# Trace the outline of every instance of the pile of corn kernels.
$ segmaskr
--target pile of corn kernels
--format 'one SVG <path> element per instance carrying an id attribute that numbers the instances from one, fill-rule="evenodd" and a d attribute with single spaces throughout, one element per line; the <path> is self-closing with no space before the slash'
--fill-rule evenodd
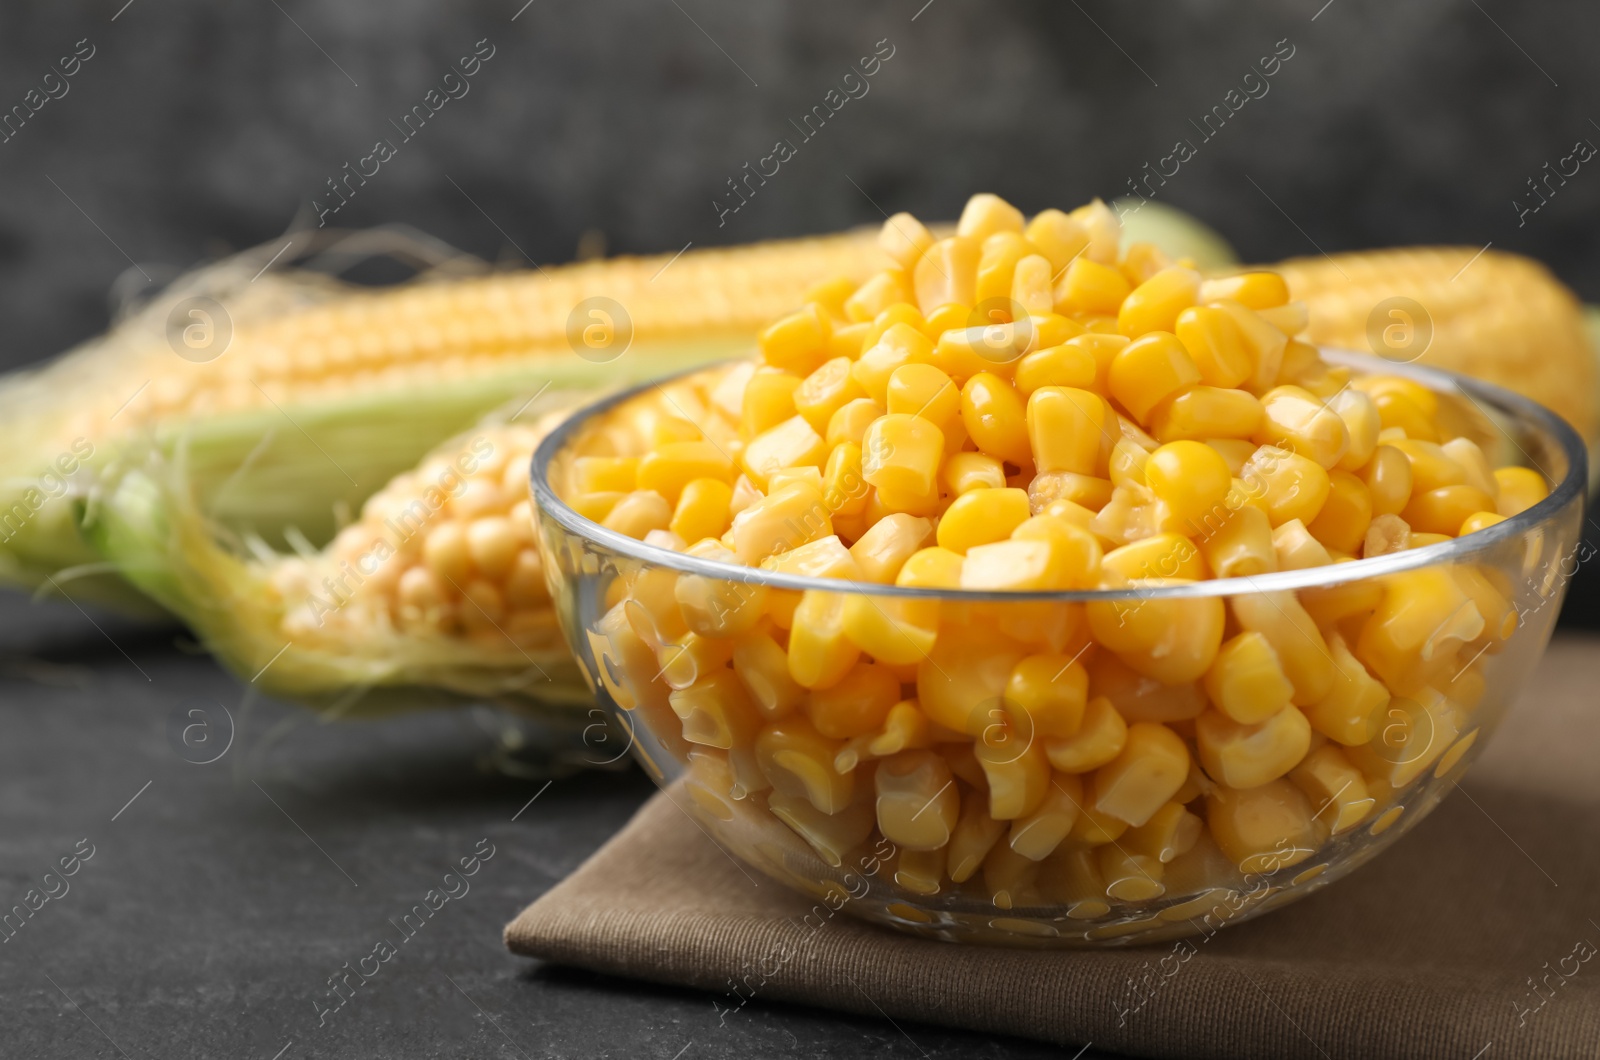
<path id="1" fill-rule="evenodd" d="M 1471 746 L 1485 661 L 1517 628 L 1510 585 L 1486 565 L 1441 565 L 1319 589 L 1187 598 L 1132 594 L 1084 603 L 873 596 L 870 584 L 987 592 L 1142 588 L 1343 563 L 1467 535 L 1526 509 L 1546 495 L 1544 478 L 1527 468 L 1493 468 L 1455 403 L 1399 375 L 1354 376 L 1294 337 L 1308 320 L 1277 274 L 1261 270 L 1211 278 L 1143 243 L 1121 249 L 1118 221 L 1103 203 L 1031 218 L 993 195 L 976 195 L 947 239 L 900 213 L 882 227 L 886 267 L 866 283 L 831 282 L 761 335 L 760 357 L 658 387 L 583 428 L 559 464 L 556 488 L 578 513 L 631 537 L 705 559 L 869 586 L 791 591 L 647 567 L 619 576 L 589 637 L 611 697 L 689 766 L 691 791 L 768 813 L 834 867 L 879 835 L 894 845 L 893 883 L 908 895 L 980 894 L 1002 909 L 1057 904 L 1084 918 L 1199 887 L 1206 864 L 1270 873 L 1312 857 L 1335 834 L 1393 823 L 1396 794 L 1432 768 L 1441 777 Z"/>

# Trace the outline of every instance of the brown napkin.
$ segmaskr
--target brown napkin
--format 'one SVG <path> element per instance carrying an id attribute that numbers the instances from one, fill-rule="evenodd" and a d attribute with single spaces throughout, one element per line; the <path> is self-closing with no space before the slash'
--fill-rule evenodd
<path id="1" fill-rule="evenodd" d="M 957 945 L 915 938 L 836 915 L 819 929 L 801 922 L 814 903 L 730 859 L 663 792 L 574 874 L 521 913 L 506 929 L 507 945 L 520 954 L 612 974 L 704 988 L 726 1010 L 748 995 L 1028 1037 L 1152 1057 L 1201 1056 L 1252 1058 L 1438 1057 L 1459 1060 L 1600 1055 L 1600 933 L 1600 639 L 1566 638 L 1553 643 L 1523 701 L 1510 713 L 1462 788 L 1377 860 L 1309 898 L 1202 940 L 1107 951 L 1032 951 Z"/>

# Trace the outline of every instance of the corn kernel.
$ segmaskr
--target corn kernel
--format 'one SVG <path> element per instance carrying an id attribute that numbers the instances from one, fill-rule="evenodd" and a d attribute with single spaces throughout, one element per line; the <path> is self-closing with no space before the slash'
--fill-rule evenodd
<path id="1" fill-rule="evenodd" d="M 686 542 L 694 543 L 706 538 L 719 538 L 729 527 L 728 507 L 732 497 L 732 487 L 724 481 L 714 478 L 697 478 L 685 484 L 668 526 L 669 530 Z"/>
<path id="2" fill-rule="evenodd" d="M 1005 232 L 1021 233 L 1025 225 L 1022 213 L 999 196 L 989 193 L 979 193 L 971 196 L 965 205 L 957 225 L 957 235 L 981 241 L 996 233 Z"/>
<path id="3" fill-rule="evenodd" d="M 1139 722 L 1128 726 L 1123 748 L 1116 759 L 1102 767 L 1094 775 L 1095 807 L 1099 812 L 1122 820 L 1135 827 L 1143 825 L 1177 793 L 1187 779 L 1190 763 L 1189 753 L 1181 738 L 1163 724 Z"/>
<path id="4" fill-rule="evenodd" d="M 869 324 L 883 311 L 893 305 L 908 302 L 914 297 L 910 288 L 907 274 L 902 270 L 885 270 L 869 279 L 844 300 L 841 307 L 844 318 L 855 324 Z"/>
<path id="5" fill-rule="evenodd" d="M 1495 470 L 1493 474 L 1497 485 L 1499 498 L 1495 510 L 1506 519 L 1517 515 L 1543 500 L 1548 494 L 1548 488 L 1542 475 L 1533 469 L 1522 467 L 1506 467 Z"/>
<path id="6" fill-rule="evenodd" d="M 1273 545 L 1276 553 L 1278 570 L 1298 570 L 1327 565 L 1333 561 L 1326 546 L 1314 537 L 1300 520 L 1294 518 L 1273 530 Z"/>
<path id="7" fill-rule="evenodd" d="M 1198 679 L 1212 664 L 1220 646 L 1226 612 L 1221 599 L 1144 597 L 1131 600 L 1092 601 L 1084 605 L 1090 628 L 1099 643 L 1118 654 L 1123 662 L 1142 675 L 1174 685 Z M 1151 580 L 1148 584 L 1159 587 L 1161 580 Z"/>
<path id="8" fill-rule="evenodd" d="M 1210 306 L 1192 306 L 1179 313 L 1172 330 L 1193 360 L 1205 383 L 1212 387 L 1227 389 L 1238 387 L 1251 377 L 1254 365 L 1237 326 L 1226 311 Z"/>
<path id="9" fill-rule="evenodd" d="M 753 567 L 769 556 L 788 551 L 810 541 L 829 536 L 832 532 L 829 516 L 820 491 L 802 483 L 793 483 L 750 504 L 732 518 L 729 531 L 731 546 L 740 563 Z"/>
<path id="10" fill-rule="evenodd" d="M 1161 881 L 1165 867 L 1156 859 L 1124 851 L 1111 844 L 1100 847 L 1096 854 L 1097 867 L 1104 882 L 1107 896 L 1123 902 L 1137 902 L 1154 900 L 1165 894 L 1165 886 Z"/>
<path id="11" fill-rule="evenodd" d="M 939 602 L 935 600 L 919 600 L 894 597 L 875 598 L 866 594 L 852 594 L 845 600 L 842 616 L 842 629 L 848 641 L 880 662 L 898 666 L 919 664 L 927 658 L 934 645 L 937 636 Z"/>
<path id="12" fill-rule="evenodd" d="M 803 593 L 795 612 L 787 651 L 789 672 L 798 684 L 812 690 L 830 687 L 843 678 L 859 658 L 860 650 L 844 633 L 845 594 L 808 590 Z"/>
<path id="13" fill-rule="evenodd" d="M 649 490 L 637 490 L 624 495 L 612 506 L 601 522 L 602 526 L 641 541 L 649 531 L 668 528 L 672 515 L 672 508 L 659 493 Z M 441 526 L 430 533 L 424 549 L 434 548 L 436 536 L 446 527 Z M 438 569 L 430 559 L 430 567 Z M 444 524 L 452 527 L 458 524 Z"/>
<path id="14" fill-rule="evenodd" d="M 1202 282 L 1200 292 L 1200 302 L 1208 303 L 1224 299 L 1230 299 L 1252 309 L 1260 310 L 1285 305 L 1289 300 L 1289 290 L 1286 282 L 1279 273 L 1267 271 L 1256 271 L 1209 279 Z"/>
<path id="15" fill-rule="evenodd" d="M 984 238 L 974 287 L 973 304 L 982 307 L 1012 304 L 1010 299 L 1016 265 L 1033 250 L 1019 232 L 1002 231 L 991 234 Z M 1053 306 L 1047 302 L 1043 311 L 1049 311 Z M 1010 320 L 1012 312 L 1003 315 Z"/>
<path id="16" fill-rule="evenodd" d="M 937 532 L 939 546 L 963 555 L 972 547 L 1004 540 L 1020 525 L 1031 517 L 1026 491 L 1012 488 L 971 490 L 958 496 L 940 519 Z"/>
<path id="17" fill-rule="evenodd" d="M 1164 865 L 1192 849 L 1199 840 L 1205 827 L 1201 819 L 1174 800 L 1166 804 L 1156 811 L 1145 824 L 1129 829 L 1120 840 L 1120 845 L 1129 853 L 1152 858 Z"/>
<path id="18" fill-rule="evenodd" d="M 1150 420 L 1151 432 L 1159 441 L 1170 442 L 1182 439 L 1202 440 L 1210 444 L 1236 439 L 1248 439 L 1257 433 L 1264 415 L 1260 400 L 1245 390 L 1197 386 L 1176 395 L 1154 409 Z"/>
<path id="19" fill-rule="evenodd" d="M 1299 863 L 1312 855 L 1321 844 L 1321 837 L 1304 794 L 1287 780 L 1276 780 L 1255 788 L 1240 791 L 1221 786 L 1208 796 L 1206 818 L 1213 838 L 1224 855 L 1246 873 L 1272 873 Z"/>
<path id="20" fill-rule="evenodd" d="M 1297 386 L 1277 386 L 1261 397 L 1264 416 L 1253 439 L 1261 444 L 1278 446 L 1310 459 L 1326 470 L 1336 466 L 1347 450 L 1349 441 L 1343 419 L 1313 395 Z"/>
<path id="21" fill-rule="evenodd" d="M 1133 288 L 1119 270 L 1082 256 L 1073 259 L 1057 282 L 1054 293 L 1056 311 L 1065 315 L 1076 314 L 1116 314 Z"/>
<path id="22" fill-rule="evenodd" d="M 919 549 L 932 533 L 933 527 L 930 521 L 923 518 L 898 513 L 886 517 L 868 529 L 850 550 L 863 578 L 870 581 L 888 584 L 893 583 L 905 561 Z"/>
<path id="23" fill-rule="evenodd" d="M 1199 757 L 1208 774 L 1219 782 L 1233 788 L 1254 788 L 1286 775 L 1305 755 L 1310 745 L 1312 730 L 1304 714 L 1292 706 L 1287 706 L 1265 719 L 1253 724 L 1241 724 L 1219 711 L 1207 711 L 1195 720 L 1196 741 Z"/>
<path id="24" fill-rule="evenodd" d="M 1180 534 L 1167 532 L 1151 535 L 1105 553 L 1102 562 L 1103 569 L 1115 572 L 1128 580 L 1170 579 L 1202 580 L 1207 573 L 1201 552 L 1188 538 Z"/>
<path id="25" fill-rule="evenodd" d="M 903 322 L 894 322 L 886 329 L 876 343 L 863 351 L 851 370 L 852 377 L 868 396 L 881 405 L 886 401 L 888 382 L 894 371 L 907 364 L 931 364 L 934 347 L 918 326 Z"/>
<path id="26" fill-rule="evenodd" d="M 1010 540 L 969 547 L 961 572 L 961 588 L 979 591 L 1026 591 L 1062 588 L 1070 575 L 1065 556 L 1051 542 L 1035 540 Z"/>
<path id="27" fill-rule="evenodd" d="M 803 380 L 792 394 L 796 410 L 817 433 L 826 431 L 834 414 L 846 404 L 858 398 L 865 397 L 865 393 L 852 377 L 853 362 L 847 357 L 836 357 L 825 362 Z"/>
<path id="28" fill-rule="evenodd" d="M 1490 495 L 1472 486 L 1462 484 L 1447 486 L 1413 495 L 1401 515 L 1414 532 L 1442 534 L 1455 537 L 1468 516 L 1492 508 L 1496 502 Z"/>
<path id="29" fill-rule="evenodd" d="M 809 578 L 830 578 L 855 581 L 863 580 L 862 572 L 850 551 L 845 548 L 837 536 L 830 535 L 763 559 L 760 564 L 762 569 Z M 747 592 L 755 590 L 756 586 L 740 586 Z"/>
<path id="30" fill-rule="evenodd" d="M 1158 500 L 1162 502 L 1177 525 L 1193 532 L 1192 528 L 1204 526 L 1214 511 L 1221 507 L 1231 487 L 1232 479 L 1225 461 L 1215 450 L 1196 440 L 1179 440 L 1162 445 L 1151 454 L 1145 472 L 1146 481 Z"/>
<path id="31" fill-rule="evenodd" d="M 1054 305 L 1053 282 L 1054 270 L 1049 259 L 1040 253 L 1029 253 L 1016 262 L 1010 292 L 1010 300 L 1024 312 L 1033 315 L 1052 314 Z"/>
<path id="32" fill-rule="evenodd" d="M 905 561 L 895 579 L 895 584 L 909 587 L 954 589 L 960 587 L 960 574 L 964 561 L 963 557 L 948 550 L 935 546 L 920 549 Z"/>
<path id="33" fill-rule="evenodd" d="M 626 494 L 612 491 L 580 494 L 571 498 L 569 503 L 573 510 L 583 517 L 592 521 L 602 523 L 609 513 Z"/>
<path id="34" fill-rule="evenodd" d="M 1326 696 L 1335 679 L 1335 662 L 1319 629 L 1292 592 L 1272 591 L 1240 594 L 1231 598 L 1232 609 L 1241 628 L 1261 633 L 1270 644 L 1294 688 L 1293 703 L 1302 706 L 1317 702 Z"/>
<path id="35" fill-rule="evenodd" d="M 1094 588 L 1099 583 L 1103 558 L 1101 546 L 1093 534 L 1064 516 L 1046 514 L 1031 517 L 1020 524 L 1012 531 L 1012 539 L 1019 541 L 1041 541 L 1049 544 L 1060 567 L 1060 587 L 1074 589 Z M 1072 504 L 1068 501 L 1057 501 L 1052 507 Z"/>
<path id="36" fill-rule="evenodd" d="M 631 492 L 637 485 L 638 458 L 628 457 L 596 457 L 578 457 L 572 461 L 571 489 L 580 493 L 607 492 Z"/>
<path id="37" fill-rule="evenodd" d="M 883 406 L 868 398 L 858 398 L 847 402 L 832 414 L 828 422 L 825 433 L 825 444 L 831 450 L 844 443 L 850 443 L 859 447 L 865 436 L 866 431 L 873 421 L 885 413 Z"/>
<path id="38" fill-rule="evenodd" d="M 1373 516 L 1372 496 L 1367 487 L 1359 478 L 1347 471 L 1335 470 L 1329 474 L 1330 487 L 1328 496 L 1316 518 L 1307 525 L 1311 535 L 1330 549 L 1351 554 L 1360 552 Z"/>
<path id="39" fill-rule="evenodd" d="M 937 894 L 943 884 L 947 858 L 944 848 L 929 850 L 916 850 L 902 846 L 894 865 L 893 878 L 895 885 L 914 894 L 929 896 Z"/>
<path id="40" fill-rule="evenodd" d="M 866 840 L 871 833 L 874 821 L 871 802 L 864 801 L 844 807 L 836 814 L 826 814 L 806 799 L 776 793 L 768 798 L 768 806 L 772 813 L 809 844 L 824 862 L 836 868 L 842 865 L 845 854 Z"/>
<path id="41" fill-rule="evenodd" d="M 683 737 L 693 743 L 725 749 L 748 744 L 756 735 L 761 725 L 761 717 L 735 674 L 729 669 L 711 674 L 689 686 L 669 693 L 669 703 L 683 723 Z"/>
<path id="42" fill-rule="evenodd" d="M 1221 712 L 1234 721 L 1244 725 L 1252 725 L 1272 717 L 1290 705 L 1294 690 L 1269 641 L 1261 633 L 1252 631 L 1239 634 L 1223 645 L 1214 664 L 1205 677 L 1205 687 L 1212 701 Z"/>
<path id="43" fill-rule="evenodd" d="M 1277 526 L 1293 518 L 1309 524 L 1319 513 L 1329 495 L 1330 483 L 1327 471 L 1315 461 L 1280 447 L 1262 445 L 1246 464 L 1240 476 L 1251 489 L 1262 496 L 1272 525 Z"/>
<path id="44" fill-rule="evenodd" d="M 863 479 L 862 455 L 860 446 L 853 442 L 841 442 L 833 447 L 822 474 L 822 499 L 826 508 L 836 516 L 858 515 L 865 509 L 871 488 Z"/>
<path id="45" fill-rule="evenodd" d="M 825 359 L 832 326 L 827 314 L 814 303 L 771 324 L 760 335 L 758 341 L 761 354 L 766 364 L 803 376 L 816 369 Z"/>
<path id="46" fill-rule="evenodd" d="M 972 750 L 984 772 L 988 785 L 990 814 L 997 820 L 1014 820 L 1026 817 L 1038 809 L 1052 789 L 1050 764 L 1038 739 L 1027 739 L 996 721 L 983 731 Z"/>
<path id="47" fill-rule="evenodd" d="M 1050 765 L 1061 773 L 1084 773 L 1093 771 L 1115 760 L 1122 751 L 1127 741 L 1128 726 L 1111 701 L 1103 696 L 1097 696 L 1087 701 L 1079 728 L 1072 736 L 1063 738 L 1043 737 L 1043 746 Z"/>
<path id="48" fill-rule="evenodd" d="M 1398 515 L 1408 503 L 1413 490 L 1412 464 L 1404 452 L 1391 445 L 1378 445 L 1371 458 L 1360 474 L 1369 491 L 1373 516 Z"/>
<path id="49" fill-rule="evenodd" d="M 1110 394 L 1141 423 L 1148 423 L 1152 412 L 1159 404 L 1201 382 L 1199 370 L 1181 343 L 1168 331 L 1147 331 L 1116 353 L 1107 375 Z"/>
<path id="50" fill-rule="evenodd" d="M 1078 776 L 1066 774 L 1050 775 L 1042 801 L 1033 811 L 1013 822 L 1007 842 L 1013 851 L 1032 861 L 1043 861 L 1067 838 L 1081 811 L 1083 800 L 1082 782 Z"/>
<path id="51" fill-rule="evenodd" d="M 951 302 L 940 307 L 928 315 L 923 327 L 924 334 L 936 344 L 946 332 L 963 330 L 967 328 L 972 318 L 972 307 L 968 304 L 960 302 Z"/>
<path id="52" fill-rule="evenodd" d="M 909 270 L 933 243 L 933 237 L 926 227 L 910 213 L 901 212 L 887 218 L 878 235 L 878 245 L 899 268 Z"/>
<path id="53" fill-rule="evenodd" d="M 942 307 L 953 304 L 971 306 L 974 301 L 976 275 L 981 253 L 981 239 L 957 236 L 936 241 L 926 250 L 914 267 L 914 284 L 917 304 L 924 317 L 930 317 Z"/>
<path id="54" fill-rule="evenodd" d="M 1099 385 L 1103 373 L 1094 353 L 1083 345 L 1069 342 L 1032 351 L 1016 362 L 1015 381 L 1018 392 L 1025 398 L 1043 386 L 1056 386 L 1090 389 Z"/>
<path id="55" fill-rule="evenodd" d="M 1262 509 L 1248 505 L 1225 511 L 1217 520 L 1211 519 L 1196 532 L 1206 533 L 1200 539 L 1199 547 L 1208 567 L 1219 578 L 1248 577 L 1277 570 L 1277 556 L 1269 518 Z"/>
<path id="56" fill-rule="evenodd" d="M 1089 664 L 1090 688 L 1093 696 L 1109 698 L 1125 721 L 1170 723 L 1192 720 L 1206 707 L 1205 693 L 1193 682 L 1167 685 L 1138 674 L 1111 653 L 1101 652 L 1091 656 Z"/>
<path id="57" fill-rule="evenodd" d="M 1338 835 L 1361 823 L 1375 808 L 1376 801 L 1369 796 L 1365 779 L 1337 746 L 1325 745 L 1310 753 L 1291 773 L 1290 779 L 1304 793 L 1313 806 L 1313 815 L 1331 835 Z"/>
<path id="58" fill-rule="evenodd" d="M 999 489 L 1005 487 L 1005 477 L 1002 461 L 984 453 L 960 452 L 946 458 L 941 477 L 942 483 L 951 493 L 959 495 L 976 489 Z"/>
<path id="59" fill-rule="evenodd" d="M 886 414 L 869 427 L 863 445 L 863 479 L 881 491 L 887 490 L 913 497 L 930 493 L 937 488 L 937 474 L 943 455 L 943 437 L 937 426 L 920 417 L 903 414 Z"/>
<path id="60" fill-rule="evenodd" d="M 1081 728 L 1087 701 L 1088 676 L 1083 666 L 1071 657 L 1054 654 L 1029 655 L 1019 661 L 1012 671 L 1005 687 L 1004 700 L 1008 709 L 1026 716 L 1027 722 L 1018 726 L 1026 731 L 1031 731 L 1043 738 L 1061 738 L 1074 736 Z"/>
<path id="61" fill-rule="evenodd" d="M 834 770 L 833 761 L 842 743 L 822 736 L 805 716 L 795 715 L 769 724 L 761 730 L 754 743 L 758 766 L 775 791 L 781 794 L 805 799 L 823 814 L 840 813 L 852 800 L 854 792 L 854 773 L 841 774 Z"/>
<path id="62" fill-rule="evenodd" d="M 1108 479 L 1063 471 L 1046 471 L 1036 475 L 1029 487 L 1030 507 L 1038 514 L 1059 503 L 1069 503 L 1096 513 L 1107 505 L 1115 492 L 1114 486 Z"/>
<path id="63" fill-rule="evenodd" d="M 1403 788 L 1429 770 L 1456 739 L 1459 729 L 1448 702 L 1434 692 L 1425 696 L 1422 702 L 1401 696 L 1392 699 L 1379 720 L 1380 730 L 1368 743 L 1348 748 L 1346 757 L 1366 776 L 1393 789 Z"/>
<path id="64" fill-rule="evenodd" d="M 1108 474 L 1114 486 L 1146 486 L 1145 468 L 1151 452 L 1127 437 L 1119 438 L 1112 448 L 1108 461 Z"/>
<path id="65" fill-rule="evenodd" d="M 1122 302 L 1118 311 L 1118 332 L 1133 339 L 1154 332 L 1172 333 L 1180 312 L 1195 305 L 1199 293 L 1200 275 L 1192 269 L 1174 265 L 1159 272 L 1130 292 Z"/>
<path id="66" fill-rule="evenodd" d="M 793 395 L 802 378 L 794 373 L 768 367 L 760 367 L 752 374 L 744 392 L 741 408 L 741 430 L 744 437 L 753 437 L 781 423 L 795 414 Z"/>
<path id="67" fill-rule="evenodd" d="M 997 843 L 990 851 L 983 864 L 983 886 L 991 894 L 993 903 L 998 908 L 1005 910 L 1037 904 L 1039 864 L 1017 853 L 1007 843 Z"/>
<path id="68" fill-rule="evenodd" d="M 1251 377 L 1244 382 L 1245 387 L 1258 395 L 1264 394 L 1276 384 L 1288 343 L 1288 337 L 1253 310 L 1232 299 L 1220 299 L 1208 304 L 1228 314 L 1238 331 L 1240 339 L 1251 358 L 1254 367 Z"/>
<path id="69" fill-rule="evenodd" d="M 1378 411 L 1368 395 L 1352 388 L 1344 388 L 1327 400 L 1326 407 L 1339 416 L 1345 426 L 1348 445 L 1337 466 L 1349 472 L 1359 472 L 1371 459 L 1377 447 L 1381 423 Z"/>
<path id="70" fill-rule="evenodd" d="M 1065 387 L 1049 386 L 1036 390 L 1028 400 L 1025 413 L 1026 435 L 1024 442 L 1031 442 L 1031 457 L 1038 473 L 1063 472 L 1094 476 L 1101 465 L 1100 455 L 1103 444 L 1108 451 L 1113 441 L 1108 432 L 1112 414 L 1104 399 L 1089 391 Z M 1010 460 L 1004 452 L 994 452 L 996 456 Z"/>
<path id="71" fill-rule="evenodd" d="M 657 492 L 671 504 L 676 505 L 685 486 L 694 479 L 708 478 L 730 483 L 735 475 L 733 463 L 727 452 L 715 443 L 707 441 L 681 441 L 660 446 L 639 461 L 637 473 L 638 488 Z"/>
<path id="72" fill-rule="evenodd" d="M 1454 662 L 1456 649 L 1484 633 L 1485 619 L 1448 569 L 1433 566 L 1386 577 L 1384 599 L 1362 627 L 1353 653 L 1392 690 L 1406 690 L 1440 673 Z"/>
<path id="73" fill-rule="evenodd" d="M 887 388 L 886 408 L 888 413 L 919 416 L 943 428 L 959 414 L 961 405 L 961 391 L 943 371 L 929 364 L 906 364 L 892 372 Z"/>
<path id="74" fill-rule="evenodd" d="M 1053 275 L 1058 274 L 1089 247 L 1089 232 L 1079 221 L 1056 209 L 1048 209 L 1036 215 L 1024 228 L 1024 237 L 1050 260 Z"/>
<path id="75" fill-rule="evenodd" d="M 733 670 L 745 686 L 756 709 L 766 721 L 775 721 L 790 715 L 804 703 L 807 691 L 796 683 L 788 672 L 785 650 L 768 634 L 758 632 L 743 638 L 735 645 L 732 656 Z"/>
<path id="76" fill-rule="evenodd" d="M 864 351 L 866 338 L 872 331 L 872 323 L 868 321 L 836 326 L 830 338 L 827 352 L 830 359 L 834 357 L 845 357 L 853 361 Z"/>
<path id="77" fill-rule="evenodd" d="M 1008 828 L 1005 822 L 996 820 L 989 815 L 986 801 L 979 792 L 961 791 L 960 815 L 948 845 L 948 875 L 952 882 L 963 883 L 972 877 L 983 864 L 984 860 Z"/>

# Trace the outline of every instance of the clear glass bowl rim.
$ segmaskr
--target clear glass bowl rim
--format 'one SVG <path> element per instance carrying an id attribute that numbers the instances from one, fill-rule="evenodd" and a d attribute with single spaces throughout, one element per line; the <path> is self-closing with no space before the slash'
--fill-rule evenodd
<path id="1" fill-rule="evenodd" d="M 1442 393 L 1461 395 L 1487 415 L 1486 407 L 1552 438 L 1563 451 L 1568 463 L 1566 474 L 1545 499 L 1518 515 L 1464 537 L 1383 556 L 1293 571 L 1177 584 L 1140 585 L 1114 590 L 986 591 L 906 587 L 789 574 L 696 557 L 654 546 L 604 527 L 576 512 L 556 495 L 549 483 L 549 467 L 577 430 L 593 418 L 659 385 L 732 362 L 711 362 L 613 394 L 578 409 L 542 440 L 531 460 L 531 488 L 542 519 L 550 519 L 570 533 L 617 555 L 677 572 L 789 590 L 812 590 L 965 602 L 1078 602 L 1194 598 L 1326 587 L 1457 560 L 1492 549 L 1508 539 L 1520 537 L 1552 520 L 1575 500 L 1582 502 L 1587 480 L 1586 449 L 1576 431 L 1561 418 L 1538 403 L 1500 387 L 1451 372 L 1326 348 L 1320 352 L 1331 362 L 1375 374 L 1401 375 Z"/>

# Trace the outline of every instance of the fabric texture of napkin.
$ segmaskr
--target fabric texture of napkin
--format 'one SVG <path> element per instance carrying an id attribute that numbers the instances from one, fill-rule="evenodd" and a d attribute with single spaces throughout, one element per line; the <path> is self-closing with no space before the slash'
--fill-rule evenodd
<path id="1" fill-rule="evenodd" d="M 616 975 L 701 988 L 725 1011 L 755 997 L 1016 1035 L 1143 1056 L 1253 1058 L 1437 1057 L 1455 1060 L 1600 1055 L 1600 942 L 1600 639 L 1556 639 L 1524 695 L 1459 788 L 1410 833 L 1365 867 L 1298 903 L 1190 941 L 1112 950 L 1026 950 L 958 945 L 908 936 L 839 915 L 802 921 L 815 903 L 731 859 L 663 792 L 587 862 L 519 915 L 506 929 L 506 944 L 518 954 Z"/>

